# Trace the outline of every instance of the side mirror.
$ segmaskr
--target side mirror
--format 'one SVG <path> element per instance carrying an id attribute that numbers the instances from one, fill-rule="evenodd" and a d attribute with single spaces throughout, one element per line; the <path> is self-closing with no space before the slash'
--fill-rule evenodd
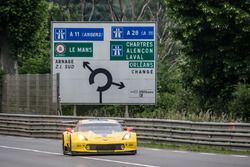
<path id="1" fill-rule="evenodd" d="M 71 128 L 66 128 L 65 130 L 70 133 L 74 132 L 73 131 L 73 129 Z"/>
<path id="2" fill-rule="evenodd" d="M 127 131 L 130 132 L 131 132 L 135 129 L 132 127 L 127 127 Z"/>

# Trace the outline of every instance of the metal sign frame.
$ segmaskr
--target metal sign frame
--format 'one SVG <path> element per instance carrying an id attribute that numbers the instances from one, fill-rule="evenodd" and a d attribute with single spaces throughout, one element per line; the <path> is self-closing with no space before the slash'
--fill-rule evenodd
<path id="1" fill-rule="evenodd" d="M 81 24 L 81 23 L 86 25 L 97 24 L 112 24 L 113 26 L 120 27 L 125 26 L 128 24 L 140 26 L 140 25 L 153 24 L 154 24 L 154 36 L 153 40 L 154 44 L 154 76 L 154 102 L 151 103 L 147 102 L 124 102 L 112 102 L 106 103 L 108 102 L 102 102 L 102 93 L 107 90 L 112 86 L 110 85 L 114 85 L 118 87 L 118 89 L 123 89 L 121 88 L 125 87 L 123 83 L 118 81 L 119 82 L 112 82 L 114 81 L 108 79 L 107 83 L 102 86 L 97 87 L 97 91 L 99 91 L 99 103 L 98 101 L 94 102 L 86 102 L 88 103 L 82 102 L 62 102 L 64 101 L 60 102 L 65 105 L 110 105 L 114 104 L 125 105 L 142 105 L 140 104 L 149 105 L 155 105 L 157 101 L 157 48 L 157 26 L 156 22 L 92 22 L 70 21 L 65 22 L 61 21 L 52 21 L 51 24 L 51 65 L 52 73 L 56 73 L 54 71 L 54 60 L 55 44 L 54 35 L 55 37 L 54 30 L 55 26 L 53 25 L 62 23 L 63 24 Z M 107 76 L 107 78 L 112 78 L 112 76 L 109 71 L 104 68 L 96 68 L 96 69 L 91 67 L 88 61 L 84 62 L 83 63 L 83 68 L 92 72 L 89 78 L 89 84 L 93 84 L 94 82 L 95 75 L 99 74 L 103 74 Z M 65 40 L 66 45 L 72 44 L 73 43 L 77 41 L 78 40 L 72 40 L 75 41 L 71 43 L 70 41 Z M 57 46 L 60 47 L 58 50 L 63 52 L 64 51 L 62 46 Z M 86 40 L 85 42 L 95 41 L 93 40 Z M 105 34 L 103 32 L 103 38 L 105 38 Z M 126 37 L 123 39 L 131 40 L 131 38 L 127 39 Z M 113 39 L 112 35 L 109 42 Z M 63 77 L 60 73 L 60 79 Z M 81 39 L 80 38 L 79 42 L 83 42 Z M 135 39 L 136 42 L 139 39 Z M 111 53 L 111 49 L 110 47 L 110 51 Z M 61 85 L 60 88 L 62 88 Z M 61 81 L 59 82 L 62 83 Z"/>

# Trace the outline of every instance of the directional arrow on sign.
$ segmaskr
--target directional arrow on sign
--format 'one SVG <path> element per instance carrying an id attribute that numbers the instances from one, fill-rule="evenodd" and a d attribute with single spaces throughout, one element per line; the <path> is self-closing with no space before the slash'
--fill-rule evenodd
<path id="1" fill-rule="evenodd" d="M 124 83 L 122 82 L 120 82 L 120 84 L 112 82 L 113 85 L 119 86 L 118 90 L 119 89 L 121 89 L 125 87 Z"/>
<path id="2" fill-rule="evenodd" d="M 92 73 L 93 71 L 89 65 L 91 63 L 87 62 L 83 62 L 83 68 L 86 68 L 87 67 Z"/>

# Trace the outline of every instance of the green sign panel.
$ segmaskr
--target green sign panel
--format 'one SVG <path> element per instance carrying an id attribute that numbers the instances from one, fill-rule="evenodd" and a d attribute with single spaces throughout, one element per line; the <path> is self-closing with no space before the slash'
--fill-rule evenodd
<path id="1" fill-rule="evenodd" d="M 129 68 L 154 68 L 154 62 L 152 61 L 149 62 L 145 61 L 131 61 L 133 62 L 129 62 Z"/>
<path id="2" fill-rule="evenodd" d="M 64 43 L 54 43 L 54 57 L 93 57 L 93 43 L 68 43 L 62 42 Z"/>
<path id="3" fill-rule="evenodd" d="M 110 60 L 127 61 L 139 61 L 150 60 L 154 60 L 154 41 L 110 41 Z"/>

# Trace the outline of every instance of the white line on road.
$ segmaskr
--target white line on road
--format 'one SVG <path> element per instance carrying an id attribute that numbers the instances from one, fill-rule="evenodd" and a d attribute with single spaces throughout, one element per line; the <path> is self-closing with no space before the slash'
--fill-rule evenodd
<path id="1" fill-rule="evenodd" d="M 96 158 L 88 157 L 81 157 L 79 158 L 91 160 L 100 161 L 115 163 L 130 165 L 134 166 L 149 167 L 160 167 L 158 166 L 150 165 L 135 163 L 127 162 L 123 161 L 119 161 L 107 159 Z M 40 153 L 54 155 L 62 155 L 61 153 L 51 152 L 43 151 L 32 149 L 24 148 L 12 147 L 8 146 L 0 145 L 0 148 L 11 149 L 15 150 L 26 151 Z"/>
<path id="2" fill-rule="evenodd" d="M 189 153 L 186 151 L 181 151 L 175 150 L 177 151 L 173 151 L 171 152 L 180 153 Z"/>
<path id="3" fill-rule="evenodd" d="M 96 158 L 88 157 L 81 157 L 79 158 L 94 160 L 98 161 L 102 161 L 116 163 L 130 165 L 136 166 L 147 167 L 160 167 L 158 166 L 148 165 L 135 163 L 120 161 L 105 159 Z"/>
<path id="4" fill-rule="evenodd" d="M 198 154 L 207 155 L 215 155 L 217 154 L 211 153 L 200 153 Z"/>
<path id="5" fill-rule="evenodd" d="M 233 157 L 246 158 L 249 156 L 241 155 L 232 155 Z"/>
<path id="6" fill-rule="evenodd" d="M 12 147 L 0 145 L 0 148 L 13 149 L 15 150 L 26 151 L 40 153 L 48 154 L 57 155 L 63 155 L 60 153 L 50 152 L 38 150 L 25 148 Z"/>
<path id="7" fill-rule="evenodd" d="M 33 139 L 32 138 L 26 137 L 22 137 L 22 139 L 29 140 Z"/>
<path id="8" fill-rule="evenodd" d="M 154 148 L 145 148 L 146 150 L 155 151 L 160 151 L 160 149 Z"/>

